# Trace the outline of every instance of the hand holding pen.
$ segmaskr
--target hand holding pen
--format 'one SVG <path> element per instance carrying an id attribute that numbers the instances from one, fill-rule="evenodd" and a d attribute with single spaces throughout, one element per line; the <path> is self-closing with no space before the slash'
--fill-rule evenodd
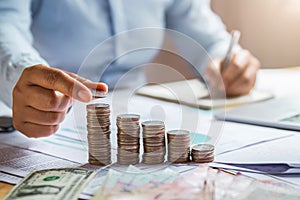
<path id="1" fill-rule="evenodd" d="M 255 85 L 256 77 L 257 72 L 260 67 L 260 63 L 257 58 L 252 55 L 248 50 L 241 50 L 235 53 L 235 48 L 238 44 L 240 33 L 239 31 L 233 31 L 231 34 L 231 39 L 228 50 L 224 58 L 220 58 L 214 59 L 208 67 L 207 70 L 208 77 L 211 79 L 214 79 L 214 73 L 221 73 L 222 79 L 224 84 L 227 97 L 238 96 L 244 95 L 248 94 Z"/>

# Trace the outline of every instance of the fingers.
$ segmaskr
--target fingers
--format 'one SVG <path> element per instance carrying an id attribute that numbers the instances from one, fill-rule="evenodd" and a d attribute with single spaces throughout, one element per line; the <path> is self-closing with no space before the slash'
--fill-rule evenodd
<path id="1" fill-rule="evenodd" d="M 38 110 L 32 107 L 24 107 L 26 108 L 22 110 L 20 114 L 21 114 L 27 117 L 21 119 L 18 117 L 16 117 L 16 121 L 19 121 L 23 123 L 32 123 L 42 125 L 58 125 L 64 120 L 66 113 L 66 111 L 58 112 L 49 112 Z"/>
<path id="2" fill-rule="evenodd" d="M 34 138 L 45 137 L 49 136 L 56 132 L 59 128 L 59 125 L 43 125 L 26 122 L 24 122 L 20 124 L 15 124 L 14 122 L 14 127 L 28 137 Z"/>
<path id="3" fill-rule="evenodd" d="M 100 90 L 107 93 L 108 92 L 108 88 L 107 84 L 100 82 L 93 82 L 87 79 L 81 77 L 76 74 L 69 72 L 65 72 L 69 75 L 75 79 L 82 83 L 89 88 L 92 89 Z"/>
<path id="4" fill-rule="evenodd" d="M 42 111 L 46 111 L 59 112 L 67 110 L 68 108 L 72 103 L 72 98 L 62 94 L 62 93 L 47 89 L 43 88 L 39 86 L 30 86 L 32 87 L 28 87 L 26 93 L 24 92 L 19 95 L 23 95 L 23 104 L 24 102 L 26 106 L 29 106 L 37 109 Z"/>
<path id="5" fill-rule="evenodd" d="M 58 91 L 70 97 L 74 97 L 76 99 L 80 101 L 87 102 L 92 99 L 91 93 L 87 87 L 79 81 L 78 81 L 66 73 L 59 69 L 51 68 L 41 65 L 35 65 L 37 66 L 25 68 L 20 79 L 25 82 L 26 85 L 37 85 L 47 89 Z"/>
<path id="6" fill-rule="evenodd" d="M 231 63 L 228 67 L 222 74 L 223 79 L 227 96 L 237 96 L 244 95 L 250 92 L 254 85 L 255 85 L 256 77 L 257 72 L 260 67 L 260 64 L 258 60 L 248 51 L 245 50 L 240 53 L 236 54 Z"/>
<path id="7" fill-rule="evenodd" d="M 255 74 L 257 73 L 257 67 L 254 65 L 249 65 L 246 69 L 242 76 L 241 76 L 234 82 L 229 86 L 226 88 L 226 92 L 228 95 L 229 96 L 236 96 L 248 94 L 251 90 L 255 84 L 256 78 Z"/>
<path id="8" fill-rule="evenodd" d="M 246 68 L 248 65 L 251 55 L 249 51 L 245 50 L 243 50 L 235 55 L 234 57 L 227 68 L 223 70 L 222 75 L 225 87 L 226 85 L 230 85 L 240 76 L 241 76 L 246 69 Z"/>
<path id="9" fill-rule="evenodd" d="M 41 137 L 48 136 L 52 134 L 58 130 L 58 126 L 64 119 L 67 112 L 68 106 L 72 103 L 72 99 L 64 95 L 60 94 L 61 97 L 68 100 L 64 101 L 68 103 L 58 103 L 64 106 L 56 106 L 58 112 L 51 111 L 47 111 L 39 110 L 27 104 L 28 103 L 19 98 L 14 98 L 13 109 L 13 119 L 14 127 L 18 130 L 24 134 L 29 137 Z M 51 105 L 44 102 L 37 101 L 30 105 L 37 105 L 37 107 L 44 108 L 43 105 Z M 37 91 L 42 90 L 38 86 L 34 86 Z M 47 107 L 43 110 L 51 110 L 50 107 Z M 51 102 L 60 102 L 58 99 Z M 14 92 L 14 96 L 17 97 L 16 92 Z M 50 91 L 46 91 L 46 93 Z"/>

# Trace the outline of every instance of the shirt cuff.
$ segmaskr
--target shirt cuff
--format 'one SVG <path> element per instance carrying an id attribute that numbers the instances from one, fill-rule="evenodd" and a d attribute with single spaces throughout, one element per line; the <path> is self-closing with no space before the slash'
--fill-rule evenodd
<path id="1" fill-rule="evenodd" d="M 1 61 L 1 71 L 0 90 L 1 88 L 0 98 L 5 104 L 11 108 L 12 106 L 12 92 L 15 85 L 19 79 L 23 71 L 26 67 L 29 67 L 38 64 L 43 64 L 48 65 L 46 61 L 38 56 L 38 57 L 33 56 L 32 54 L 22 53 L 16 58 L 12 58 L 14 57 L 8 55 L 2 58 Z"/>

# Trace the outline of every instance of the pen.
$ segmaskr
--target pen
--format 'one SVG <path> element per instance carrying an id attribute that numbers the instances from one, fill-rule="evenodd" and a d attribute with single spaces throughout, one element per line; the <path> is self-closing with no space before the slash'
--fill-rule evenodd
<path id="1" fill-rule="evenodd" d="M 231 33 L 231 39 L 229 47 L 225 57 L 225 59 L 221 66 L 221 72 L 222 72 L 228 67 L 231 60 L 233 56 L 233 51 L 234 47 L 238 44 L 240 37 L 241 34 L 240 31 L 236 30 L 233 30 Z"/>

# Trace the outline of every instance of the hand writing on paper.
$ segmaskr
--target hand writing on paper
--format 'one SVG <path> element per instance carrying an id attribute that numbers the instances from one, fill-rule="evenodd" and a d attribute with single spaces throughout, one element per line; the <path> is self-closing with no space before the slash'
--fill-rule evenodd
<path id="1" fill-rule="evenodd" d="M 260 67 L 260 63 L 257 58 L 255 58 L 248 50 L 243 50 L 234 55 L 228 66 L 225 70 L 221 71 L 221 65 L 224 59 L 216 59 L 211 62 L 208 67 L 206 73 L 209 81 L 213 89 L 214 87 L 217 91 L 220 87 L 221 81 L 224 83 L 225 90 L 227 97 L 239 96 L 248 94 L 254 86 L 256 79 L 256 75 Z M 221 74 L 222 81 L 218 78 Z"/>

